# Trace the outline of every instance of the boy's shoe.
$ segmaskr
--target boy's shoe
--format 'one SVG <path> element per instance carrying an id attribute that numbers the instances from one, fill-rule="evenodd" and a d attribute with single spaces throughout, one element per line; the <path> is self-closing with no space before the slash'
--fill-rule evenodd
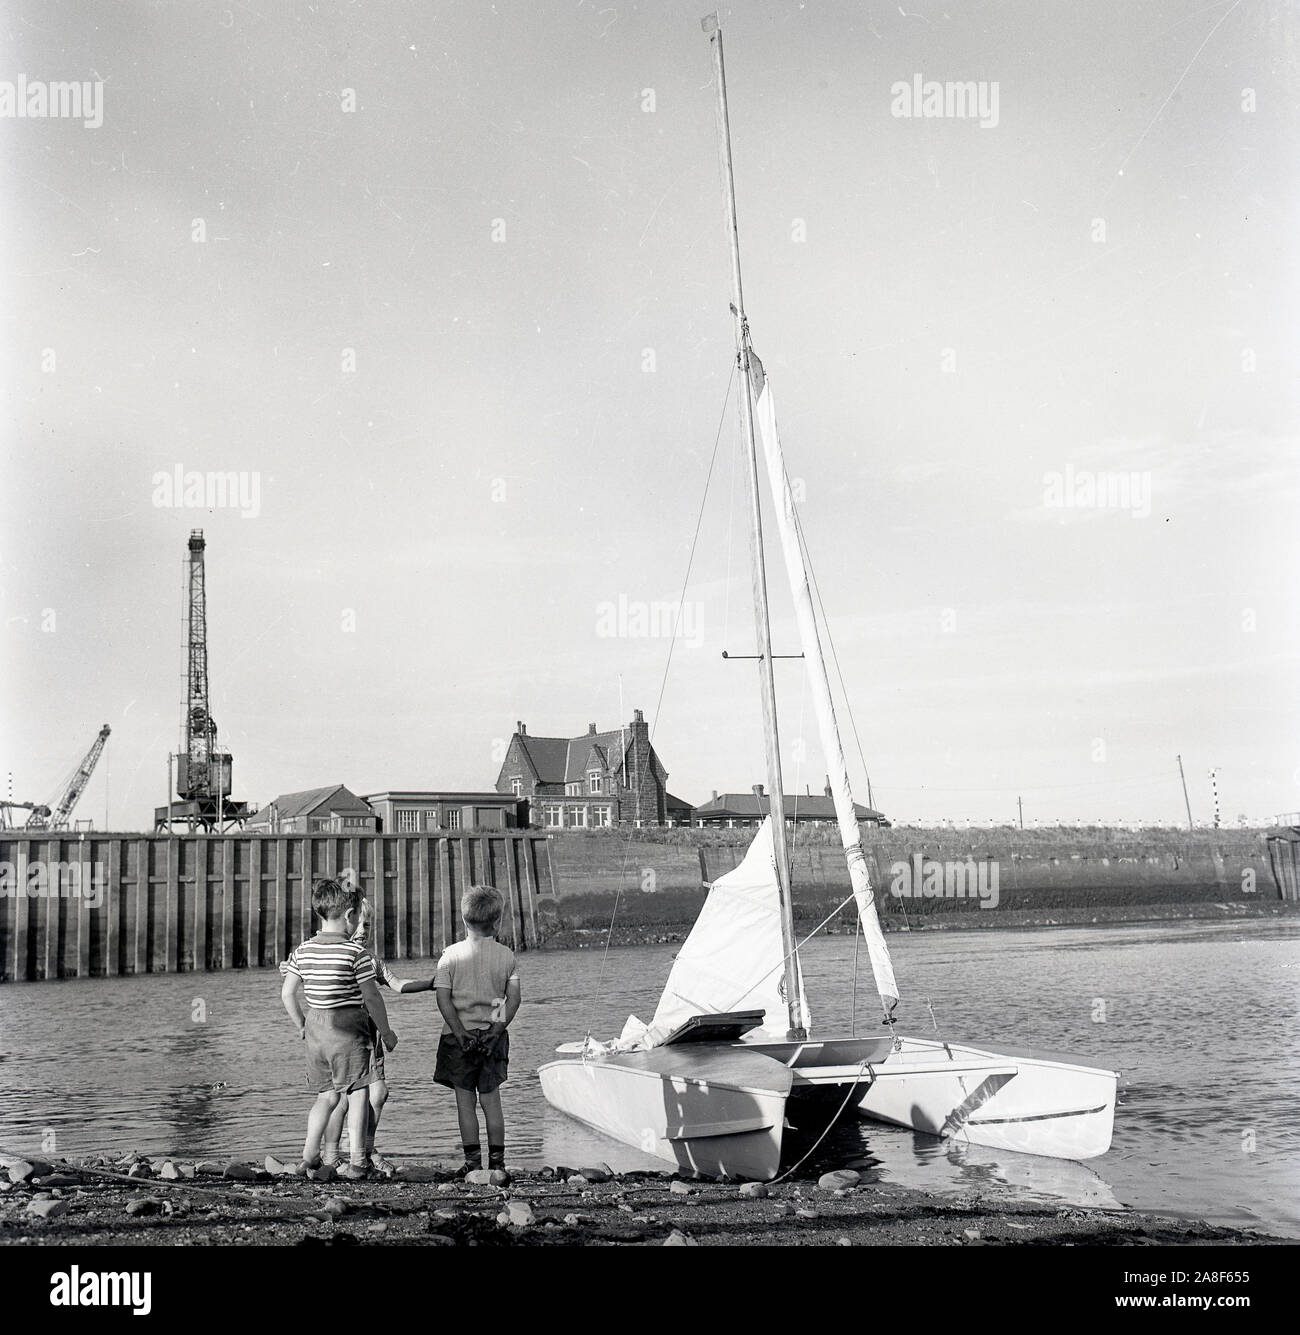
<path id="1" fill-rule="evenodd" d="M 364 1180 L 370 1176 L 370 1167 L 366 1164 L 360 1165 L 349 1163 L 337 1168 L 336 1175 L 340 1180 L 353 1181 L 359 1181 Z"/>
<path id="2" fill-rule="evenodd" d="M 310 1178 L 320 1169 L 321 1165 L 319 1160 L 314 1164 L 304 1160 L 299 1162 L 297 1166 L 291 1170 L 293 1175 L 299 1177 Z"/>
<path id="3" fill-rule="evenodd" d="M 398 1175 L 398 1169 L 396 1165 L 380 1154 L 372 1153 L 369 1160 L 371 1171 L 385 1178 L 392 1178 Z"/>

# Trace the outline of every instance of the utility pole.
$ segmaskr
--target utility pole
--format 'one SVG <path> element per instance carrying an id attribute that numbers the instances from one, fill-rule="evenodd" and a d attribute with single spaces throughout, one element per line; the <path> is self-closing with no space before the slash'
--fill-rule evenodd
<path id="1" fill-rule="evenodd" d="M 1213 826 L 1217 831 L 1220 827 L 1220 812 L 1219 799 L 1217 787 L 1217 766 L 1209 771 L 1212 786 L 1213 808 Z"/>
<path id="2" fill-rule="evenodd" d="M 1181 755 L 1177 755 L 1177 759 L 1186 807 L 1189 826 L 1189 830 L 1193 829 L 1193 823 L 1184 770 Z"/>
<path id="3" fill-rule="evenodd" d="M 1022 798 L 1018 796 L 1017 800 L 1019 815 L 1019 828 L 1023 830 L 1024 826 L 1023 815 L 1023 803 Z"/>

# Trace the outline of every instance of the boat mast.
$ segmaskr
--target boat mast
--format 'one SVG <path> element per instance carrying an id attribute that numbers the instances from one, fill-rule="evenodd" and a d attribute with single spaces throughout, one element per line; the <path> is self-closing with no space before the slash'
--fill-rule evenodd
<path id="1" fill-rule="evenodd" d="M 788 1037 L 793 1041 L 806 1038 L 792 910 L 789 857 L 787 846 L 766 576 L 763 549 L 761 499 L 751 391 L 749 331 L 744 311 L 735 196 L 721 31 L 716 13 L 702 20 L 702 27 L 714 48 L 722 161 L 724 169 L 733 294 L 732 309 L 742 390 L 740 397 L 750 488 L 752 574 L 773 844 L 778 883 L 784 962 L 785 995 L 789 1017 Z"/>

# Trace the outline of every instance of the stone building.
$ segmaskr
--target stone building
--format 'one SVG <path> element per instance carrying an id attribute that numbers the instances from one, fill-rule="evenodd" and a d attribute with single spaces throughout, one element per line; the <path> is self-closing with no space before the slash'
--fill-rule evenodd
<path id="1" fill-rule="evenodd" d="M 642 711 L 637 709 L 631 722 L 613 731 L 599 732 L 593 722 L 584 735 L 575 737 L 547 737 L 529 734 L 523 721 L 518 722 L 496 782 L 497 791 L 529 800 L 530 824 L 548 829 L 592 829 L 627 823 L 639 826 L 690 825 L 691 805 L 666 791 L 667 772 L 652 745 Z"/>

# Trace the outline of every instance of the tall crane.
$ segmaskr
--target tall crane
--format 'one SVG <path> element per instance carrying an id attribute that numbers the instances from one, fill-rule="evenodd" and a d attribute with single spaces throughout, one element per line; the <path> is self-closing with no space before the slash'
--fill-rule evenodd
<path id="1" fill-rule="evenodd" d="M 56 831 L 66 829 L 73 809 L 80 798 L 92 775 L 111 733 L 110 725 L 104 724 L 91 747 L 74 772 L 57 803 L 51 809 L 49 805 L 9 801 L 0 803 L 0 828 L 9 828 L 11 820 L 7 813 L 17 809 L 28 809 L 30 814 L 22 827 L 27 830 L 39 830 Z"/>
<path id="2" fill-rule="evenodd" d="M 169 829 L 176 821 L 191 829 L 215 830 L 231 822 L 241 824 L 247 813 L 246 803 L 233 801 L 230 796 L 233 762 L 230 752 L 219 749 L 216 724 L 210 713 L 205 578 L 205 541 L 203 529 L 192 529 L 188 542 L 187 595 L 186 696 L 182 721 L 180 749 L 176 756 L 175 793 L 182 800 L 156 810 L 155 826 Z"/>

